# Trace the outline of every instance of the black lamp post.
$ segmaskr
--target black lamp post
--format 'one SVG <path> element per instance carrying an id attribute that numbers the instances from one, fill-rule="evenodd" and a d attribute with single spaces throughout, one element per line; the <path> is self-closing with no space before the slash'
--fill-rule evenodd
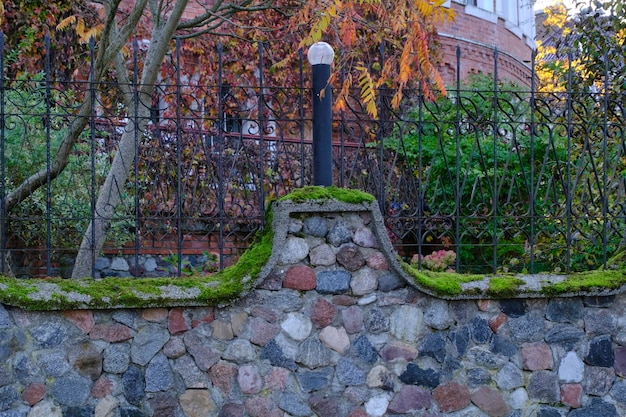
<path id="1" fill-rule="evenodd" d="M 326 186 L 332 185 L 332 93 L 329 85 L 330 69 L 334 56 L 334 52 L 331 46 L 325 42 L 317 42 L 309 48 L 307 58 L 312 67 L 313 109 L 313 185 Z"/>

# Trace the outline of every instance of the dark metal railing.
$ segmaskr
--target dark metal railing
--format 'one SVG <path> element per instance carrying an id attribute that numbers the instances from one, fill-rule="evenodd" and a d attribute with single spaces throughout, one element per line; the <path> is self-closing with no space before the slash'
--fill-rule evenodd
<path id="1" fill-rule="evenodd" d="M 362 107 L 357 93 L 346 101 L 347 108 L 333 116 L 333 184 L 371 192 L 378 200 L 389 234 L 400 254 L 421 268 L 449 268 L 464 272 L 525 271 L 529 272 L 585 270 L 610 266 L 610 257 L 626 245 L 626 149 L 623 93 L 574 91 L 538 92 L 534 76 L 527 86 L 518 87 L 497 79 L 497 53 L 494 76 L 460 80 L 438 102 L 425 101 L 419 90 L 407 91 L 402 109 L 389 108 L 386 90 L 379 90 L 379 118 L 373 120 Z M 263 226 L 267 201 L 313 182 L 309 76 L 299 57 L 299 86 L 279 87 L 257 76 L 269 72 L 260 56 L 257 75 L 250 74 L 251 84 L 225 84 L 222 49 L 213 83 L 201 85 L 185 81 L 178 61 L 172 67 L 174 82 L 165 81 L 156 88 L 148 130 L 135 132 L 137 156 L 129 183 L 118 185 L 122 198 L 108 236 L 105 254 L 122 254 L 135 259 L 152 255 L 177 259 L 209 252 L 217 254 L 219 269 L 233 263 Z M 81 239 L 93 215 L 94 201 L 131 111 L 118 106 L 115 84 L 52 81 L 45 74 L 17 80 L 2 78 L 0 94 L 1 220 L 2 271 L 20 276 L 55 275 L 70 267 Z M 63 173 L 7 211 L 4 199 L 39 169 L 49 167 L 61 139 L 76 119 L 76 110 L 87 89 L 93 89 L 94 111 L 87 131 L 81 136 Z"/>

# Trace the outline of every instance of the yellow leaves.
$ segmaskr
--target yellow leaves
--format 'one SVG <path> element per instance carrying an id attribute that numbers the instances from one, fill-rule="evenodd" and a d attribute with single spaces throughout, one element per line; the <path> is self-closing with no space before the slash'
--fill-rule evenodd
<path id="1" fill-rule="evenodd" d="M 356 70 L 360 72 L 358 81 L 360 89 L 360 94 L 362 101 L 365 106 L 367 113 L 374 118 L 378 117 L 377 116 L 376 97 L 376 90 L 374 86 L 374 83 L 371 77 L 369 70 L 363 66 L 357 66 Z"/>
<path id="2" fill-rule="evenodd" d="M 103 25 L 99 24 L 95 26 L 90 28 L 86 27 L 84 19 L 81 16 L 71 15 L 61 21 L 57 26 L 58 31 L 65 30 L 73 26 L 75 31 L 79 38 L 79 43 L 88 43 L 91 38 L 95 39 L 99 36 L 103 29 Z"/>
<path id="3" fill-rule="evenodd" d="M 1 0 L 0 1 L 0 24 L 1 26 L 4 22 L 5 12 L 4 2 Z"/>

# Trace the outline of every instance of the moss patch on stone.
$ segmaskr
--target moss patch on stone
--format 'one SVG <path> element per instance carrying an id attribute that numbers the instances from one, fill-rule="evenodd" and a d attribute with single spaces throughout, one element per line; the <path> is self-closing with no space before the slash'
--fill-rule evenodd
<path id="1" fill-rule="evenodd" d="M 296 190 L 278 199 L 279 202 L 287 201 L 291 201 L 295 203 L 314 202 L 316 201 L 323 202 L 327 200 L 335 200 L 347 203 L 353 204 L 370 203 L 375 201 L 375 198 L 370 194 L 360 191 L 351 189 L 341 188 L 333 186 L 326 187 L 316 186 L 307 186 Z"/>
<path id="2" fill-rule="evenodd" d="M 548 296 L 555 295 L 570 294 L 583 292 L 600 291 L 605 291 L 618 290 L 626 285 L 626 269 L 618 270 L 600 270 L 577 273 L 570 275 L 562 282 L 545 285 L 542 290 L 542 293 Z"/>

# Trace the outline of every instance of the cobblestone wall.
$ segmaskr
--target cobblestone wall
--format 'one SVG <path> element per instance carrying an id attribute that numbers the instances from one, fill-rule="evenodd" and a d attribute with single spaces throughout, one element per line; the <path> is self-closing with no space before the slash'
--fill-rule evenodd
<path id="1" fill-rule="evenodd" d="M 255 290 L 231 306 L 222 307 L 98 311 L 30 312 L 0 305 L 0 417 L 173 417 L 235 416 L 266 417 L 465 416 L 614 417 L 626 415 L 626 296 L 551 299 L 472 300 L 446 301 L 420 293 L 390 268 L 367 212 L 344 213 L 295 213 L 289 220 L 287 237 L 277 256 L 276 266 Z"/>

